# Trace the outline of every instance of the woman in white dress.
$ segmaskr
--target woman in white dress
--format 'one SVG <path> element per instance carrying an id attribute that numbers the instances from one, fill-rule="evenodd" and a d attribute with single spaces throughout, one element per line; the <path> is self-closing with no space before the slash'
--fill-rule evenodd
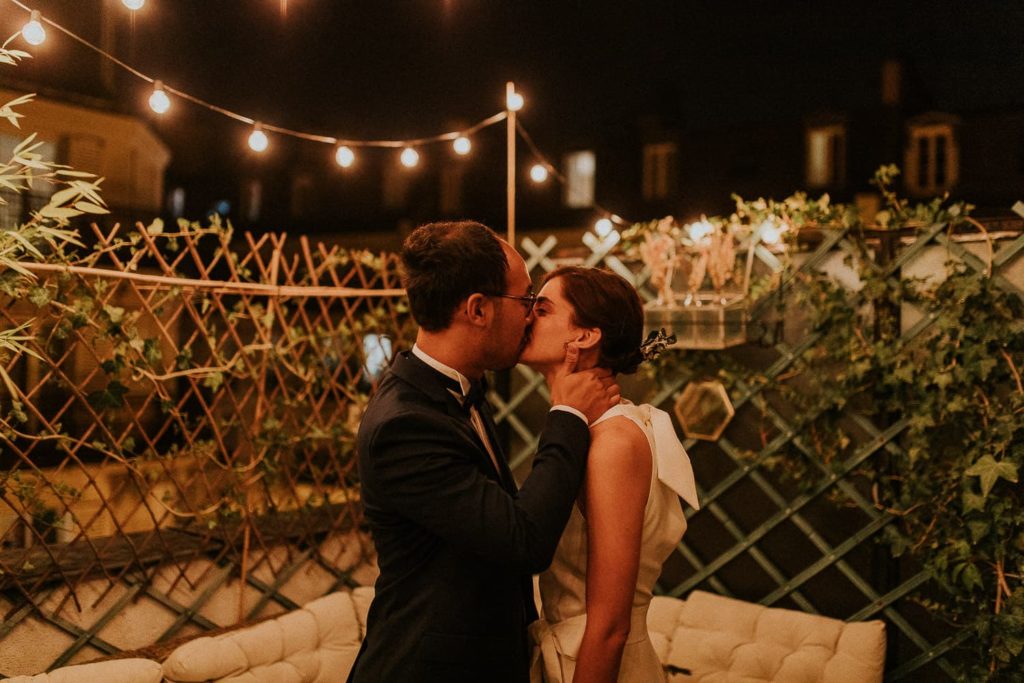
<path id="1" fill-rule="evenodd" d="M 542 617 L 530 627 L 536 646 L 531 676 L 533 681 L 589 683 L 610 682 L 651 683 L 666 679 L 648 635 L 645 617 L 661 567 L 687 528 L 680 497 L 696 508 L 698 504 L 692 469 L 667 413 L 650 406 L 622 402 L 591 424 L 591 442 L 585 482 L 550 567 L 540 578 Z M 596 269 L 565 267 L 548 274 L 538 296 L 530 338 L 519 360 L 551 379 L 572 346 L 578 351 L 578 368 L 601 366 L 623 375 L 635 372 L 640 362 L 666 343 L 663 336 L 653 335 L 643 343 L 643 307 L 634 287 L 616 274 Z"/>

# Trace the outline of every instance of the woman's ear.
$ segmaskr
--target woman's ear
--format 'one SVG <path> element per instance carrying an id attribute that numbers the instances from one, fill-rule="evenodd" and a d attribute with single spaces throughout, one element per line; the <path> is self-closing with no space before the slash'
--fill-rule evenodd
<path id="1" fill-rule="evenodd" d="M 578 348 L 582 351 L 592 348 L 596 348 L 600 343 L 602 335 L 600 328 L 582 328 L 574 341 Z"/>

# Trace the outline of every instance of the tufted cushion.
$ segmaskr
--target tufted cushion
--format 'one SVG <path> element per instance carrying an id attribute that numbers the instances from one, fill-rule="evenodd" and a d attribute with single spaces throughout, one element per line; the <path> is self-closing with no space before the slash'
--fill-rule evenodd
<path id="1" fill-rule="evenodd" d="M 360 646 L 361 630 L 352 598 L 347 592 L 337 592 L 320 598 L 299 609 L 272 620 L 215 637 L 200 637 L 179 647 L 164 662 L 163 673 L 168 681 L 181 683 L 213 680 L 235 683 L 323 683 L 346 677 Z"/>
<path id="2" fill-rule="evenodd" d="M 361 631 L 361 638 L 365 637 L 366 631 L 368 611 L 375 594 L 375 589 L 371 586 L 362 586 L 353 589 L 351 595 L 355 608 Z"/>
<path id="3" fill-rule="evenodd" d="M 671 681 L 701 681 L 705 683 L 742 680 L 746 683 L 785 681 L 789 683 L 862 683 L 882 680 L 885 650 L 884 624 L 880 621 L 849 623 L 787 609 L 771 608 L 695 590 L 685 601 L 660 596 L 653 599 L 648 615 L 648 624 L 653 644 L 661 662 L 669 671 Z M 678 671 L 689 671 L 689 677 Z"/>
<path id="4" fill-rule="evenodd" d="M 4 679 L 8 683 L 160 683 L 162 676 L 160 663 L 146 659 L 133 658 L 99 662 L 65 667 L 46 673 L 30 676 L 20 676 Z"/>

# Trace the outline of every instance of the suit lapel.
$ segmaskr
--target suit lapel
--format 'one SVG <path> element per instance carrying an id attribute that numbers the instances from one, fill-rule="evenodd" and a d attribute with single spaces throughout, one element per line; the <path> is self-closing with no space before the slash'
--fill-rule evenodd
<path id="1" fill-rule="evenodd" d="M 478 456 L 485 465 L 485 471 L 493 476 L 506 491 L 514 494 L 517 489 L 498 441 L 489 403 L 485 400 L 480 410 L 488 437 L 495 451 L 500 471 L 496 473 L 492 461 L 472 424 L 468 413 L 449 390 L 450 380 L 433 368 L 424 363 L 411 352 L 406 351 L 397 353 L 389 371 L 417 388 L 438 402 L 444 404 L 447 414 L 459 420 L 465 427 L 465 435 L 475 447 Z"/>
<path id="2" fill-rule="evenodd" d="M 489 439 L 495 454 L 499 467 L 500 480 L 503 486 L 508 492 L 513 494 L 517 493 L 517 487 L 514 478 L 507 462 L 507 458 L 502 449 L 498 437 L 496 425 L 493 418 L 493 409 L 489 402 L 485 399 L 481 407 L 481 414 L 486 430 Z"/>

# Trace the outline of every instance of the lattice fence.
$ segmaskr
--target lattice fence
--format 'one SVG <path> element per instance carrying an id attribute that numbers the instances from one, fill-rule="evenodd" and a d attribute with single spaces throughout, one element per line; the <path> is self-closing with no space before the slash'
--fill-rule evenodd
<path id="1" fill-rule="evenodd" d="M 701 512 L 690 512 L 688 533 L 666 565 L 658 590 L 680 597 L 697 588 L 768 605 L 782 606 L 848 620 L 883 619 L 889 624 L 888 680 L 942 680 L 955 676 L 946 656 L 970 634 L 939 622 L 917 603 L 922 598 L 942 596 L 934 592 L 927 573 L 911 563 L 892 561 L 880 535 L 895 521 L 892 514 L 880 508 L 865 481 L 854 476 L 872 459 L 899 452 L 906 419 L 880 423 L 851 410 L 844 416 L 854 441 L 845 460 L 825 465 L 807 428 L 814 416 L 800 415 L 768 394 L 767 384 L 745 380 L 741 371 L 729 391 L 737 414 L 717 442 L 685 442 L 693 461 L 703 503 Z M 978 272 L 990 267 L 994 284 L 1024 299 L 1024 238 L 1018 226 L 994 236 L 995 251 L 989 256 L 987 242 L 950 234 L 944 225 L 914 231 L 879 233 L 869 240 L 876 265 L 895 286 L 899 278 L 944 273 L 944 261 L 951 258 Z M 785 320 L 774 320 L 770 298 L 752 311 L 751 343 L 721 352 L 734 365 L 748 370 L 748 375 L 775 379 L 793 371 L 802 353 L 821 335 L 809 330 L 799 311 L 788 308 Z M 492 391 L 498 419 L 512 434 L 512 463 L 522 477 L 537 439 L 539 395 L 546 393 L 541 376 L 520 365 L 515 369 L 507 399 Z M 800 275 L 821 270 L 848 284 L 855 302 L 870 304 L 869 293 L 858 290 L 855 273 L 843 261 L 857 252 L 845 231 L 822 232 L 815 248 L 798 255 L 782 291 L 798 282 Z M 634 282 L 648 301 L 656 296 L 647 281 L 650 272 L 615 255 L 615 241 L 587 237 L 582 261 L 587 265 L 604 265 Z M 691 379 L 684 357 L 671 379 L 628 386 L 626 396 L 646 400 L 672 412 L 674 400 Z M 818 472 L 816 480 L 798 487 L 782 479 L 768 466 L 772 459 L 793 453 L 806 458 Z M 528 239 L 521 244 L 536 279 L 557 266 L 555 238 L 537 244 Z M 903 346 L 927 332 L 935 320 L 906 305 L 901 313 Z M 778 267 L 777 257 L 759 248 L 760 265 L 770 271 Z"/>
<path id="2" fill-rule="evenodd" d="M 140 225 L 131 231 L 93 229 L 93 251 L 70 263 L 23 264 L 38 277 L 33 283 L 11 270 L 0 275 L 0 313 L 8 350 L 0 365 L 9 380 L 0 385 L 0 594 L 6 609 L 0 629 L 0 649 L 10 652 L 46 631 L 59 646 L 41 645 L 32 671 L 0 661 L 0 672 L 29 673 L 267 614 L 351 583 L 371 546 L 357 533 L 361 518 L 352 449 L 360 412 L 392 341 L 400 343 L 412 334 L 393 255 L 350 252 L 272 234 L 234 238 L 229 228 L 186 226 L 174 233 Z M 142 596 L 162 607 L 133 635 L 105 635 Z M 312 595 L 293 580 L 300 571 L 317 573 Z M 221 588 L 234 586 L 234 604 L 225 606 Z"/>
<path id="3" fill-rule="evenodd" d="M 287 609 L 342 586 L 373 578 L 365 569 L 366 538 L 355 532 L 359 519 L 351 450 L 353 432 L 387 342 L 376 335 L 389 334 L 396 348 L 408 345 L 413 331 L 398 286 L 394 256 L 344 252 L 275 235 L 235 240 L 223 229 L 161 233 L 140 228 L 128 234 L 94 232 L 95 250 L 72 267 L 44 264 L 33 267 L 40 281 L 20 291 L 11 272 L 0 277 L 0 316 L 8 335 L 21 324 L 22 349 L 1 359 L 11 383 L 0 387 L 3 504 L 0 508 L 0 607 L 0 672 L 29 673 L 161 642 Z M 729 389 L 737 414 L 718 441 L 688 442 L 704 504 L 662 575 L 660 591 L 680 596 L 695 588 L 845 619 L 884 618 L 889 626 L 889 679 L 938 681 L 953 674 L 946 657 L 966 635 L 932 619 L 915 601 L 933 594 L 928 575 L 909 562 L 896 563 L 876 540 L 894 521 L 855 474 L 869 461 L 900 451 L 905 421 L 877 422 L 851 411 L 846 417 L 855 440 L 845 461 L 822 466 L 804 418 L 741 375 Z M 891 278 L 939 271 L 948 255 L 979 271 L 990 266 L 997 286 L 1024 298 L 1024 236 L 999 234 L 990 260 L 983 243 L 969 243 L 938 226 L 874 241 L 878 267 Z M 777 321 L 767 302 L 755 314 L 752 342 L 721 353 L 733 363 L 770 379 L 787 375 L 816 338 L 796 310 Z M 540 376 L 520 366 L 491 398 L 508 433 L 512 463 L 523 475 L 548 401 Z M 802 273 L 824 270 L 851 284 L 851 297 L 863 299 L 842 260 L 854 250 L 846 233 L 825 231 L 811 250 L 793 257 L 796 268 L 783 290 Z M 646 271 L 616 255 L 614 241 L 587 237 L 575 262 L 606 266 L 634 281 L 645 298 L 653 298 Z M 691 377 L 684 361 L 667 382 L 639 381 L 626 387 L 627 394 L 668 408 Z M 804 454 L 821 476 L 802 488 L 783 480 L 767 465 L 787 453 Z M 535 279 L 558 265 L 556 239 L 521 244 Z M 926 333 L 933 320 L 909 308 L 902 312 L 903 344 Z M 10 666 L 3 653 L 27 648 L 39 653 Z M 761 249 L 758 263 L 770 271 L 778 265 L 774 255 Z M 146 616 L 126 623 L 129 607 Z"/>

